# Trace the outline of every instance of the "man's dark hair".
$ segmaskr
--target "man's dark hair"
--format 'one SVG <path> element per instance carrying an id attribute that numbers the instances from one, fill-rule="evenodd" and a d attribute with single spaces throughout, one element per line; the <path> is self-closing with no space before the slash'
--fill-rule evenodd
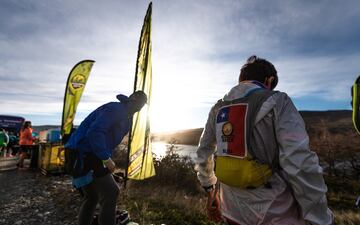
<path id="1" fill-rule="evenodd" d="M 273 64 L 266 60 L 262 58 L 258 58 L 258 57 L 254 55 L 250 57 L 249 57 L 246 62 L 242 67 L 240 72 L 239 81 L 250 80 L 256 80 L 262 83 L 264 83 L 266 78 L 268 78 L 272 76 L 275 78 L 271 85 L 271 89 L 274 89 L 278 82 L 277 70 L 275 68 Z"/>
<path id="2" fill-rule="evenodd" d="M 132 96 L 136 98 L 137 99 L 141 99 L 145 104 L 147 101 L 147 95 L 142 91 L 135 91 L 130 97 Z"/>

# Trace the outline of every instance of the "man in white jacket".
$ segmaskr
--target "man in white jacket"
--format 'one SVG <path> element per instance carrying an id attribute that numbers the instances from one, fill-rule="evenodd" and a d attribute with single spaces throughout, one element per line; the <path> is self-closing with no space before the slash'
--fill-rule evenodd
<path id="1" fill-rule="evenodd" d="M 277 84 L 278 80 L 277 72 L 272 63 L 252 55 L 241 69 L 239 80 L 239 84 L 234 87 L 216 104 L 212 107 L 197 150 L 196 169 L 198 173 L 198 179 L 208 194 L 207 207 L 209 218 L 216 221 L 223 219 L 229 224 L 242 225 L 267 225 L 271 224 L 302 225 L 306 224 L 323 225 L 332 224 L 333 217 L 332 212 L 328 209 L 326 195 L 327 189 L 317 155 L 309 149 L 309 138 L 302 118 L 286 93 L 272 91 Z"/>

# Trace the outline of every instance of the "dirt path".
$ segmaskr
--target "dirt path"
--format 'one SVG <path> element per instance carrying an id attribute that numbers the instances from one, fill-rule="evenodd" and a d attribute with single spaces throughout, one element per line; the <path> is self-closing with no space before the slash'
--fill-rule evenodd
<path id="1" fill-rule="evenodd" d="M 43 176 L 39 171 L 21 170 L 8 171 L 0 172 L 0 225 L 73 225 L 77 224 L 77 214 L 80 203 L 80 196 L 71 186 L 70 176 Z"/>

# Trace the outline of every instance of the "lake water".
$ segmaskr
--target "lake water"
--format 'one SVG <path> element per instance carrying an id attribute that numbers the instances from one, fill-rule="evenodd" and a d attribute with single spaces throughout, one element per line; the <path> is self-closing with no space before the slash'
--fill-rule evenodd
<path id="1" fill-rule="evenodd" d="M 193 161 L 196 156 L 196 154 L 197 146 L 191 145 L 187 145 L 175 144 L 174 147 L 174 152 L 180 155 L 181 156 L 189 156 Z M 152 150 L 153 152 L 156 156 L 158 158 L 165 156 L 167 151 L 171 145 L 167 143 L 163 142 L 153 142 L 152 145 Z"/>

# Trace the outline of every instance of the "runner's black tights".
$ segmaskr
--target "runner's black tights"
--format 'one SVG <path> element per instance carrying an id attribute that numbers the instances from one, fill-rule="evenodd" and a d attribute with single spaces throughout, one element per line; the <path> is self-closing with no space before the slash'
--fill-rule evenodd
<path id="1" fill-rule="evenodd" d="M 99 225 L 115 225 L 116 202 L 119 192 L 119 188 L 113 177 L 111 173 L 106 175 L 101 177 L 95 177 L 92 183 L 82 188 L 84 194 L 84 198 L 80 209 L 79 218 L 79 225 L 90 225 L 98 202 L 99 202 L 100 206 L 99 217 Z"/>

